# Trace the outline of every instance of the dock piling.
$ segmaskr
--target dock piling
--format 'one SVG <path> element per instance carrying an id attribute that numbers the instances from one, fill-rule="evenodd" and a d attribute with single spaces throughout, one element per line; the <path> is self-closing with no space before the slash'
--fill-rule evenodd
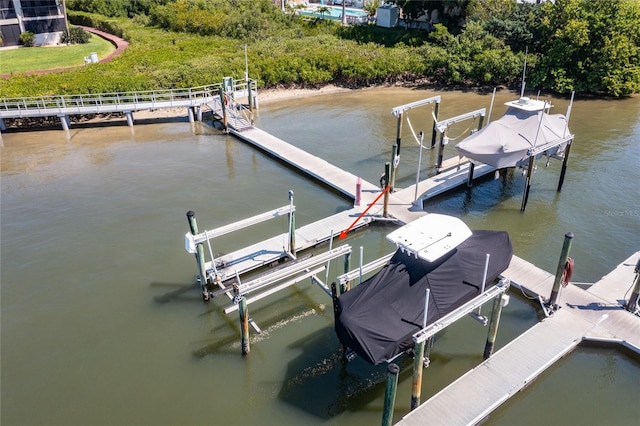
<path id="1" fill-rule="evenodd" d="M 384 401 L 383 411 L 382 426 L 391 426 L 396 396 L 399 368 L 396 364 L 392 363 L 388 365 L 387 371 L 388 370 Z"/>
<path id="2" fill-rule="evenodd" d="M 640 258 L 639 258 L 635 267 L 634 272 L 635 273 L 634 284 L 633 290 L 629 300 L 625 307 L 626 310 L 632 313 L 636 313 L 638 308 L 638 301 L 640 297 Z"/>
<path id="3" fill-rule="evenodd" d="M 209 296 L 208 292 L 206 288 L 207 281 L 207 277 L 205 264 L 203 244 L 199 242 L 196 246 L 196 255 L 195 253 L 196 261 L 198 266 L 198 270 L 200 278 L 200 283 L 203 293 L 203 299 L 208 302 Z M 196 213 L 190 210 L 186 214 L 189 223 L 190 231 L 194 236 L 198 234 L 198 229 L 195 214 Z"/>
<path id="4" fill-rule="evenodd" d="M 431 150 L 435 147 L 437 136 L 437 131 L 436 124 L 438 121 L 439 108 L 440 104 L 439 100 L 435 103 L 433 119 L 434 117 L 434 123 L 432 131 Z"/>
<path id="5" fill-rule="evenodd" d="M 504 294 L 500 294 L 494 298 L 493 308 L 489 326 L 488 334 L 486 344 L 484 349 L 483 358 L 485 360 L 491 357 L 494 347 L 498 329 L 500 319 L 503 306 L 506 306 L 505 299 L 506 296 Z"/>
<path id="6" fill-rule="evenodd" d="M 344 259 L 344 273 L 347 274 L 351 269 L 351 252 L 349 252 L 345 254 Z M 350 281 L 346 281 L 343 285 L 342 283 L 340 289 L 340 294 L 344 294 L 346 292 L 350 290 Z"/>
<path id="7" fill-rule="evenodd" d="M 530 156 L 529 159 L 528 166 L 526 174 L 525 188 L 524 189 L 523 196 L 521 204 L 521 212 L 525 211 L 528 200 L 534 169 L 535 161 L 535 156 Z"/>
<path id="8" fill-rule="evenodd" d="M 361 200 L 362 182 L 362 178 L 358 177 L 356 181 L 356 192 L 355 197 L 354 206 L 360 206 Z"/>
<path id="9" fill-rule="evenodd" d="M 391 179 L 386 181 L 390 188 L 389 193 L 394 191 L 396 175 L 399 164 L 399 159 L 398 148 L 399 148 L 397 144 L 394 144 L 392 148 L 391 168 L 389 178 Z"/>
<path id="10" fill-rule="evenodd" d="M 560 257 L 558 264 L 554 281 L 551 294 L 548 303 L 548 305 L 554 312 L 557 308 L 557 300 L 560 287 L 564 271 L 565 271 L 565 265 L 568 261 L 568 257 L 571 247 L 572 240 L 574 236 L 573 232 L 569 232 L 565 234 L 564 241 Z"/>
<path id="11" fill-rule="evenodd" d="M 239 314 L 241 326 L 241 343 L 242 355 L 244 356 L 248 355 L 250 351 L 249 328 L 249 316 L 246 297 L 242 296 L 239 303 Z"/>
<path id="12" fill-rule="evenodd" d="M 295 228 L 295 215 L 293 207 L 293 200 L 294 192 L 291 190 L 289 190 L 290 211 L 289 214 L 289 251 L 295 258 L 296 254 Z"/>
<path id="13" fill-rule="evenodd" d="M 383 204 L 383 217 L 388 217 L 388 211 L 389 197 L 390 189 L 386 191 L 385 192 Z M 385 173 L 384 175 L 385 187 L 389 187 L 389 181 L 391 173 L 391 165 L 388 161 L 385 164 Z M 383 190 L 385 189 L 384 187 Z"/>

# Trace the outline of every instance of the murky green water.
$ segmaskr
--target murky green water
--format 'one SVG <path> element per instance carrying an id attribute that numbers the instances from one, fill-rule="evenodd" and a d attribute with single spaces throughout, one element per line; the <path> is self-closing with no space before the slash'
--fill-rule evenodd
<path id="1" fill-rule="evenodd" d="M 181 122 L 138 124 L 132 130 L 123 125 L 73 128 L 68 137 L 60 130 L 4 134 L 2 150 L 1 247 L 1 421 L 3 425 L 270 424 L 379 424 L 381 417 L 386 369 L 356 361 L 343 368 L 338 356 L 330 298 L 318 288 L 304 283 L 250 306 L 252 316 L 265 332 L 254 341 L 248 358 L 240 356 L 237 314 L 224 315 L 225 300 L 204 304 L 193 282 L 196 261 L 183 249 L 187 210 L 195 210 L 200 227 L 210 229 L 287 204 L 288 189 L 295 191 L 296 221 L 299 227 L 343 209 L 351 203 L 234 139 L 200 124 Z M 621 101 L 576 100 L 569 127 L 576 135 L 563 192 L 555 192 L 560 163 L 539 164 L 525 214 L 519 213 L 523 179 L 518 173 L 510 183 L 488 179 L 469 190 L 456 191 L 427 204 L 426 210 L 461 216 L 471 227 L 509 230 L 516 254 L 553 272 L 566 231 L 575 232 L 572 255 L 576 260 L 575 281 L 594 282 L 639 248 L 640 98 Z M 377 89 L 262 105 L 256 125 L 289 142 L 376 183 L 396 136 L 396 123 L 390 108 L 436 94 L 404 89 Z M 636 362 L 611 350 L 588 355 L 586 362 L 569 359 L 557 370 L 568 374 L 561 382 L 578 383 L 577 397 L 569 398 L 556 383 L 543 378 L 537 383 L 546 391 L 526 393 L 492 421 L 513 424 L 507 413 L 556 404 L 558 399 L 578 413 L 560 410 L 550 419 L 541 415 L 538 420 L 562 425 L 594 423 L 583 405 L 593 405 L 578 377 L 603 377 L 602 364 L 630 373 L 612 377 L 610 391 L 617 395 L 637 394 L 640 371 Z M 423 401 L 481 361 L 487 330 L 469 318 L 439 335 L 424 380 Z M 536 307 L 514 292 L 501 320 L 498 348 L 535 323 L 539 317 Z M 277 221 L 264 223 L 215 242 L 215 252 L 226 252 L 286 231 L 287 223 Z M 394 250 L 384 237 L 393 227 L 374 226 L 347 239 L 354 248 L 364 246 L 366 262 Z M 489 108 L 490 96 L 448 91 L 442 94 L 441 119 L 482 107 Z M 414 183 L 418 148 L 405 124 L 398 186 Z M 399 382 L 395 420 L 409 411 L 412 373 L 407 365 Z M 638 406 L 605 407 L 610 424 L 636 424 Z M 409 112 L 413 128 L 430 134 L 431 108 Z M 494 119 L 504 112 L 503 102 L 514 96 L 500 93 L 493 108 Z M 423 177 L 435 162 L 435 151 L 423 156 Z M 569 101 L 556 98 L 555 111 L 565 113 Z M 449 133 L 454 137 L 476 123 L 463 123 Z M 341 262 L 335 262 L 330 277 L 341 273 Z"/>

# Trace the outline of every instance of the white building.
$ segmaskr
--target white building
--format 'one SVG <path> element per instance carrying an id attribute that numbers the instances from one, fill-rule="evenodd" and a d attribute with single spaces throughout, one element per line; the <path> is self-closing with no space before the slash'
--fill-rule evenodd
<path id="1" fill-rule="evenodd" d="M 66 17 L 64 7 L 64 0 L 0 0 L 0 30 L 4 46 L 11 46 L 20 44 L 19 38 L 21 33 L 29 31 L 35 34 L 35 45 L 57 44 L 66 29 Z"/>

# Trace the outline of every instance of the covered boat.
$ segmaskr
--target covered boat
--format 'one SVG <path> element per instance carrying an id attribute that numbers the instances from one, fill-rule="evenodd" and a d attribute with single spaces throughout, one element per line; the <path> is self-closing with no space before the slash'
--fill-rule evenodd
<path id="1" fill-rule="evenodd" d="M 538 156 L 542 155 L 551 156 L 564 149 L 568 141 L 570 134 L 566 117 L 561 114 L 549 114 L 547 110 L 550 105 L 546 102 L 525 97 L 506 103 L 509 107 L 503 117 L 489 124 L 481 130 L 467 137 L 455 147 L 459 155 L 464 156 L 475 162 L 487 164 L 496 168 L 517 167 L 526 162 L 531 155 Z"/>
<path id="2" fill-rule="evenodd" d="M 337 298 L 335 330 L 341 343 L 372 364 L 376 365 L 392 358 L 414 346 L 412 336 L 422 328 L 426 289 L 430 289 L 427 324 L 432 323 L 480 294 L 482 290 L 487 252 L 490 256 L 486 280 L 489 284 L 508 267 L 513 253 L 511 242 L 506 232 L 483 230 L 471 232 L 459 219 L 444 215 L 430 214 L 391 233 L 387 238 L 396 243 L 399 248 L 388 263 L 375 275 Z"/>

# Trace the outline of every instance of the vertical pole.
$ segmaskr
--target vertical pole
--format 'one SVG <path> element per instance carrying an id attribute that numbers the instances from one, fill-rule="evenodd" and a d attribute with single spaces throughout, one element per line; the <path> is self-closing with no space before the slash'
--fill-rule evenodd
<path id="1" fill-rule="evenodd" d="M 473 185 L 473 179 L 475 164 L 471 161 L 469 161 L 469 168 L 467 182 L 467 187 L 472 187 Z"/>
<path id="2" fill-rule="evenodd" d="M 289 251 L 295 258 L 296 254 L 295 228 L 295 214 L 293 210 L 293 200 L 294 192 L 290 189 L 289 191 L 290 210 L 289 217 Z"/>
<path id="3" fill-rule="evenodd" d="M 344 272 L 345 274 L 349 272 L 351 268 L 351 254 L 350 252 L 345 254 L 344 259 Z M 350 281 L 348 281 L 342 285 L 341 283 L 341 287 L 340 290 L 340 294 L 344 294 L 345 292 L 350 290 Z"/>
<path id="4" fill-rule="evenodd" d="M 203 115 L 202 106 L 197 106 L 196 109 L 196 120 L 200 122 L 202 122 L 203 118 Z"/>
<path id="5" fill-rule="evenodd" d="M 636 311 L 636 306 L 640 297 L 640 258 L 639 258 L 634 271 L 636 275 L 635 276 L 634 287 L 629 301 L 625 307 L 626 310 L 633 313 Z"/>
<path id="6" fill-rule="evenodd" d="M 253 121 L 253 97 L 251 80 L 249 79 L 247 79 L 248 103 L 251 115 Z"/>
<path id="7" fill-rule="evenodd" d="M 424 361 L 424 356 L 426 340 L 415 344 L 414 349 L 413 376 L 412 387 L 411 404 L 410 409 L 413 410 L 417 408 L 420 404 L 422 381 L 422 377 Z"/>
<path id="8" fill-rule="evenodd" d="M 359 284 L 362 284 L 363 266 L 363 255 L 364 251 L 363 246 L 360 246 L 360 250 L 359 269 Z"/>
<path id="9" fill-rule="evenodd" d="M 397 161 L 398 155 L 398 145 L 394 144 L 392 148 L 391 169 L 390 176 L 390 180 L 386 181 L 390 187 L 389 192 L 393 192 L 395 185 L 396 174 L 397 168 L 399 161 Z"/>
<path id="10" fill-rule="evenodd" d="M 526 179 L 521 206 L 521 212 L 525 211 L 528 200 L 529 194 L 534 168 L 535 160 L 535 156 L 530 156 L 528 166 Z"/>
<path id="11" fill-rule="evenodd" d="M 440 169 L 442 165 L 443 160 L 444 148 L 445 144 L 444 141 L 446 133 L 446 128 L 441 134 L 437 160 L 436 167 L 436 174 L 440 174 Z"/>
<path id="12" fill-rule="evenodd" d="M 422 378 L 424 362 L 424 356 L 426 341 L 422 341 L 414 345 L 414 352 L 413 375 L 412 385 L 411 410 L 413 410 L 419 406 L 420 402 L 422 383 Z M 422 329 L 426 328 L 428 317 L 428 308 L 430 296 L 430 289 L 426 289 L 425 298 L 423 319 L 422 324 Z"/>
<path id="13" fill-rule="evenodd" d="M 222 85 L 219 89 L 219 93 L 221 105 L 223 122 L 223 126 L 226 131 L 228 127 L 227 110 L 227 100 L 226 102 L 227 96 Z"/>
<path id="14" fill-rule="evenodd" d="M 362 181 L 361 177 L 358 177 L 356 183 L 356 193 L 355 197 L 354 206 L 360 206 L 361 201 Z"/>
<path id="15" fill-rule="evenodd" d="M 249 316 L 246 298 L 245 296 L 242 296 L 240 300 L 239 307 L 239 314 L 241 326 L 241 343 L 242 355 L 248 355 L 250 351 L 249 328 Z"/>
<path id="16" fill-rule="evenodd" d="M 480 115 L 479 122 L 477 129 L 479 131 L 481 130 L 484 122 L 484 115 Z"/>
<path id="17" fill-rule="evenodd" d="M 63 130 L 68 131 L 69 129 L 69 125 L 68 116 L 64 115 L 58 115 L 59 119 L 60 119 Z"/>
<path id="18" fill-rule="evenodd" d="M 397 151 L 397 155 L 400 155 L 401 138 L 402 128 L 403 118 L 403 114 L 401 111 L 398 116 L 397 124 L 396 139 Z"/>
<path id="19" fill-rule="evenodd" d="M 3 118 L 1 116 L 0 119 L 0 131 L 4 131 L 6 130 L 6 126 Z"/>
<path id="20" fill-rule="evenodd" d="M 388 212 L 389 194 L 390 190 L 389 190 L 384 193 L 383 213 L 383 217 L 388 217 Z M 389 185 L 389 181 L 391 173 L 391 166 L 389 162 L 385 162 L 385 181 L 387 186 Z M 383 190 L 386 189 L 385 187 Z"/>
<path id="21" fill-rule="evenodd" d="M 338 313 L 338 307 L 337 300 L 338 302 L 337 286 L 335 280 L 331 285 L 331 293 L 333 305 L 334 317 L 334 322 L 337 321 Z"/>
<path id="22" fill-rule="evenodd" d="M 201 242 L 196 245 L 196 252 L 195 256 L 197 261 L 201 287 L 203 291 L 203 297 L 205 301 L 208 300 L 209 296 L 206 287 L 207 280 L 203 246 Z M 190 231 L 194 236 L 198 234 L 197 222 L 196 221 L 195 212 L 189 210 L 186 214 L 189 222 Z"/>
<path id="23" fill-rule="evenodd" d="M 418 196 L 418 188 L 420 177 L 420 173 L 422 157 L 423 145 L 424 136 L 422 130 L 420 133 L 419 131 L 420 144 L 418 162 L 417 170 L 416 175 L 416 180 L 414 198 L 414 204 L 417 200 Z"/>
<path id="24" fill-rule="evenodd" d="M 495 297 L 494 300 L 492 313 L 490 321 L 488 334 L 483 356 L 484 361 L 485 360 L 492 356 L 496 338 L 503 305 L 503 296 L 502 294 Z"/>
<path id="25" fill-rule="evenodd" d="M 435 147 L 437 135 L 437 129 L 436 127 L 439 111 L 440 102 L 439 101 L 435 103 L 434 114 L 434 123 L 432 133 L 431 147 L 432 149 Z"/>
<path id="26" fill-rule="evenodd" d="M 189 107 L 187 108 L 188 112 L 188 119 L 189 123 L 193 123 L 195 120 L 194 116 L 194 112 L 193 107 Z"/>
<path id="27" fill-rule="evenodd" d="M 574 238 L 574 234 L 571 232 L 567 232 L 565 236 L 563 245 L 556 272 L 551 294 L 548 303 L 549 307 L 556 307 L 556 304 L 561 282 L 562 277 L 566 263 L 568 258 L 571 247 L 572 239 Z"/>
<path id="28" fill-rule="evenodd" d="M 560 174 L 557 190 L 558 192 L 561 191 L 564 182 L 567 166 L 570 150 L 572 144 L 572 140 L 567 143 L 567 145 L 565 148 L 564 156 Z"/>
<path id="29" fill-rule="evenodd" d="M 132 127 L 134 123 L 133 120 L 133 113 L 130 111 L 126 112 L 125 113 L 127 124 L 130 127 Z"/>
<path id="30" fill-rule="evenodd" d="M 382 426 L 388 426 L 392 425 L 392 421 L 397 387 L 399 368 L 396 364 L 392 363 L 388 365 L 388 372 L 385 393 L 383 411 Z"/>

